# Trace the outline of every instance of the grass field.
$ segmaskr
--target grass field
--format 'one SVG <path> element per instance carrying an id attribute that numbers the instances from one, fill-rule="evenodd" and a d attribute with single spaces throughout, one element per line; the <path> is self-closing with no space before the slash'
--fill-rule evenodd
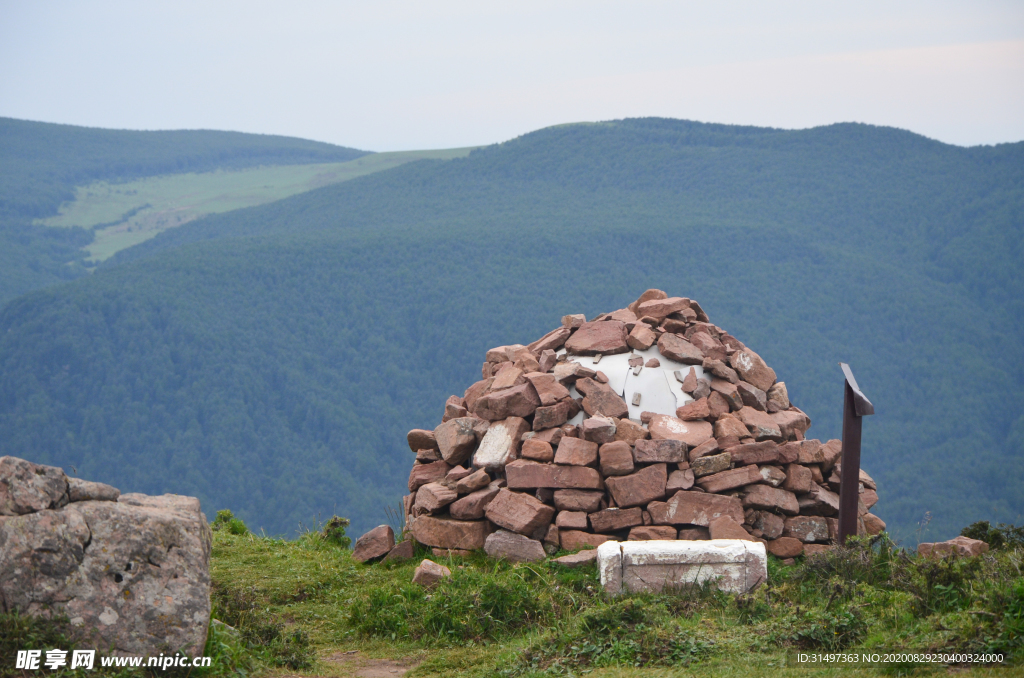
<path id="1" fill-rule="evenodd" d="M 85 248 L 91 261 L 99 262 L 121 250 L 153 237 L 162 231 L 181 225 L 207 214 L 225 212 L 277 200 L 326 185 L 389 169 L 412 161 L 424 159 L 452 159 L 466 156 L 473 148 L 407 151 L 372 154 L 344 163 L 274 166 L 235 171 L 162 175 L 124 183 L 101 182 L 77 188 L 75 200 L 62 206 L 57 215 L 37 222 L 42 225 L 58 227 L 79 226 L 95 230 L 95 240 Z"/>
<path id="2" fill-rule="evenodd" d="M 595 567 L 571 571 L 551 562 L 524 564 L 491 561 L 481 554 L 469 558 L 432 556 L 422 546 L 412 562 L 363 566 L 350 558 L 350 551 L 325 542 L 316 532 L 292 542 L 216 531 L 213 547 L 214 616 L 238 629 L 248 649 L 225 649 L 222 658 L 234 657 L 233 669 L 272 676 L 453 676 L 509 678 L 584 674 L 622 678 L 677 676 L 839 676 L 918 675 L 999 676 L 1022 675 L 1024 606 L 1023 549 L 1018 545 L 982 557 L 935 564 L 900 551 L 884 540 L 871 549 L 862 545 L 787 567 L 771 557 L 768 583 L 750 595 L 732 596 L 706 588 L 608 599 L 601 591 Z M 787 666 L 787 653 L 799 650 L 819 652 L 890 649 L 902 651 L 977 651 L 995 647 L 1016 656 L 1005 666 L 899 665 L 885 668 L 805 667 Z M 448 566 L 454 575 L 429 592 L 411 583 L 413 569 L 424 556 Z"/>

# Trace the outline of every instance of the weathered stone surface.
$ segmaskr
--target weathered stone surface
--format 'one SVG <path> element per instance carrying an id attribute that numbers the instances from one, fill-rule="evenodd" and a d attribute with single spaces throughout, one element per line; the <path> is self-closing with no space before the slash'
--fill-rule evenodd
<path id="1" fill-rule="evenodd" d="M 778 487 L 782 485 L 786 479 L 786 475 L 783 470 L 775 466 L 766 465 L 759 468 L 759 472 L 764 483 L 772 487 Z"/>
<path id="2" fill-rule="evenodd" d="M 711 374 L 718 378 L 712 380 L 712 387 L 714 390 L 714 382 L 719 380 L 732 384 L 736 384 L 740 381 L 736 372 L 721 360 L 708 356 L 703 359 L 701 364 L 705 372 Z"/>
<path id="3" fill-rule="evenodd" d="M 541 338 L 526 347 L 532 353 L 539 355 L 546 350 L 556 350 L 562 347 L 571 334 L 571 330 L 563 325 L 547 333 Z"/>
<path id="4" fill-rule="evenodd" d="M 555 453 L 554 462 L 560 465 L 587 466 L 596 466 L 599 447 L 597 443 L 575 438 L 564 438 Z"/>
<path id="5" fill-rule="evenodd" d="M 461 464 L 470 458 L 477 446 L 477 440 L 474 429 L 475 419 L 470 417 L 460 417 L 444 422 L 434 430 L 434 436 L 443 459 L 452 466 Z"/>
<path id="6" fill-rule="evenodd" d="M 539 372 L 550 373 L 557 362 L 557 353 L 553 350 L 545 350 L 541 352 L 538 364 Z"/>
<path id="7" fill-rule="evenodd" d="M 777 462 L 779 458 L 779 445 L 773 441 L 768 440 L 756 443 L 742 444 L 729 448 L 733 463 L 737 465 L 762 464 L 768 464 Z"/>
<path id="8" fill-rule="evenodd" d="M 486 376 L 484 379 L 475 383 L 466 389 L 463 397 L 466 408 L 469 412 L 474 412 L 478 399 L 488 392 L 494 380 L 491 376 Z M 485 366 L 491 366 L 491 363 L 485 363 Z"/>
<path id="9" fill-rule="evenodd" d="M 657 526 L 651 525 L 633 527 L 628 534 L 627 540 L 633 541 L 656 540 L 672 540 L 676 539 L 677 531 L 674 527 L 668 526 Z"/>
<path id="10" fill-rule="evenodd" d="M 618 419 L 628 418 L 628 408 L 624 400 L 607 385 L 588 378 L 583 378 L 576 381 L 576 389 L 585 396 L 582 402 L 583 409 L 588 415 L 593 416 L 601 415 Z"/>
<path id="11" fill-rule="evenodd" d="M 362 563 L 386 556 L 395 546 L 395 539 L 393 529 L 388 525 L 381 525 L 363 534 L 356 542 L 353 549 L 352 558 Z"/>
<path id="12" fill-rule="evenodd" d="M 523 440 L 534 440 L 540 442 L 544 442 L 554 447 L 558 445 L 565 434 L 560 428 L 555 428 L 547 430 L 530 432 L 523 435 Z M 552 457 L 553 459 L 553 450 Z"/>
<path id="13" fill-rule="evenodd" d="M 565 343 L 565 347 L 570 354 L 589 356 L 600 354 L 605 355 L 610 355 L 628 352 L 627 335 L 625 324 L 615 320 L 584 323 Z"/>
<path id="14" fill-rule="evenodd" d="M 525 384 L 526 382 L 523 371 L 513 363 L 508 362 L 502 364 L 496 372 L 488 390 L 490 392 L 496 392 L 507 389 L 513 386 Z"/>
<path id="15" fill-rule="evenodd" d="M 627 343 L 629 347 L 639 350 L 647 350 L 656 342 L 657 336 L 653 330 L 645 323 L 636 323 L 627 338 Z"/>
<path id="16" fill-rule="evenodd" d="M 839 508 L 839 496 L 835 493 L 828 490 L 813 482 L 809 492 L 800 496 L 799 501 L 799 512 L 806 515 L 821 516 L 837 516 Z"/>
<path id="17" fill-rule="evenodd" d="M 781 430 L 773 417 L 779 415 L 773 415 L 745 406 L 738 411 L 736 415 L 748 429 L 753 437 L 759 441 L 766 440 L 782 441 L 783 438 Z"/>
<path id="18" fill-rule="evenodd" d="M 670 297 L 672 298 L 654 299 L 648 299 L 636 305 L 636 313 L 637 317 L 649 317 L 654 318 L 660 321 L 672 314 L 689 308 L 689 299 L 680 297 Z"/>
<path id="19" fill-rule="evenodd" d="M 704 360 L 704 356 L 700 349 L 694 346 L 678 334 L 670 333 L 666 332 L 659 337 L 657 343 L 660 354 L 668 358 L 686 364 L 701 365 Z"/>
<path id="20" fill-rule="evenodd" d="M 700 398 L 702 399 L 692 401 L 683 406 L 676 409 L 676 417 L 684 421 L 698 421 L 708 419 L 711 415 L 707 398 Z"/>
<path id="21" fill-rule="evenodd" d="M 666 487 L 666 494 L 671 494 L 677 491 L 690 489 L 693 485 L 695 481 L 694 472 L 690 469 L 673 470 L 669 475 Z"/>
<path id="22" fill-rule="evenodd" d="M 568 568 L 573 569 L 596 563 L 597 557 L 597 553 L 596 548 L 589 548 L 578 553 L 567 555 L 554 559 L 553 562 Z"/>
<path id="23" fill-rule="evenodd" d="M 728 405 L 730 411 L 737 411 L 743 407 L 743 401 L 736 384 L 730 382 L 725 379 L 717 378 L 713 378 L 710 383 L 711 392 L 716 393 L 724 399 Z"/>
<path id="24" fill-rule="evenodd" d="M 423 449 L 433 449 L 437 450 L 438 446 L 434 437 L 434 432 L 429 430 L 419 429 L 413 429 L 408 432 L 407 437 L 407 441 L 411 451 L 416 452 Z"/>
<path id="25" fill-rule="evenodd" d="M 737 372 L 741 379 L 753 385 L 763 391 L 769 390 L 776 382 L 776 374 L 763 360 L 758 354 L 748 348 L 732 353 L 729 357 L 729 363 Z"/>
<path id="26" fill-rule="evenodd" d="M 568 389 L 559 382 L 554 375 L 540 372 L 533 372 L 525 375 L 527 380 L 533 385 L 538 395 L 542 406 L 550 406 L 570 396 Z"/>
<path id="27" fill-rule="evenodd" d="M 798 434 L 801 436 L 806 433 L 811 424 L 809 417 L 805 414 L 797 410 L 787 410 L 770 414 L 769 416 L 780 430 L 782 437 L 789 440 L 797 440 Z"/>
<path id="28" fill-rule="evenodd" d="M 521 458 L 540 462 L 551 462 L 554 458 L 554 451 L 551 444 L 535 439 L 523 440 L 521 451 Z"/>
<path id="29" fill-rule="evenodd" d="M 555 519 L 555 525 L 560 528 L 565 529 L 587 530 L 589 526 L 588 517 L 587 513 L 583 511 L 567 511 L 563 510 L 558 512 Z"/>
<path id="30" fill-rule="evenodd" d="M 790 492 L 760 484 L 749 486 L 743 498 L 743 507 L 765 510 L 778 511 L 790 515 L 795 515 L 801 511 L 796 496 Z"/>
<path id="31" fill-rule="evenodd" d="M 792 537 L 784 536 L 767 542 L 766 547 L 767 551 L 773 555 L 780 558 L 793 558 L 802 554 L 804 549 L 804 545 L 802 541 Z"/>
<path id="32" fill-rule="evenodd" d="M 697 385 L 691 393 L 691 395 L 694 399 L 698 399 L 708 397 L 711 393 L 710 380 L 705 378 L 697 379 Z"/>
<path id="33" fill-rule="evenodd" d="M 805 543 L 829 541 L 830 536 L 826 518 L 814 516 L 793 516 L 785 519 L 783 536 L 796 538 Z"/>
<path id="34" fill-rule="evenodd" d="M 567 400 L 548 407 L 538 407 L 534 412 L 533 431 L 537 432 L 562 426 L 570 417 L 570 407 Z"/>
<path id="35" fill-rule="evenodd" d="M 448 487 L 454 489 L 457 483 L 461 480 L 471 475 L 474 471 L 465 468 L 461 466 L 455 466 L 447 473 L 443 482 Z"/>
<path id="36" fill-rule="evenodd" d="M 576 530 L 562 530 L 560 533 L 561 545 L 564 550 L 569 551 L 573 551 L 581 549 L 594 549 L 611 539 L 606 535 L 602 535 Z"/>
<path id="37" fill-rule="evenodd" d="M 527 417 L 533 414 L 540 404 L 536 391 L 530 383 L 523 383 L 500 391 L 487 393 L 476 402 L 474 414 L 489 421 L 496 421 L 505 419 L 512 416 L 521 417 Z"/>
<path id="38" fill-rule="evenodd" d="M 423 450 L 419 450 L 416 454 L 416 461 L 422 463 L 429 463 L 437 461 L 441 461 L 441 459 L 439 451 L 431 449 L 425 449 Z"/>
<path id="39" fill-rule="evenodd" d="M 696 478 L 698 478 L 721 472 L 730 468 L 731 464 L 731 456 L 729 452 L 723 452 L 723 453 L 701 457 L 691 461 L 691 468 Z"/>
<path id="40" fill-rule="evenodd" d="M 718 360 L 724 360 L 727 355 L 725 347 L 721 343 L 721 342 L 706 331 L 697 331 L 689 334 L 688 339 L 692 344 L 701 350 L 704 355 L 710 358 Z"/>
<path id="41" fill-rule="evenodd" d="M 753 528 L 761 531 L 763 537 L 767 540 L 775 539 L 779 537 L 783 534 L 785 527 L 785 522 L 783 517 L 767 511 L 755 511 L 755 517 L 751 524 Z"/>
<path id="42" fill-rule="evenodd" d="M 735 416 L 726 414 L 719 417 L 715 423 L 713 429 L 714 437 L 719 440 L 732 437 L 737 439 L 743 437 L 749 436 L 749 432 L 744 423 Z"/>
<path id="43" fill-rule="evenodd" d="M 742 525 L 729 516 L 722 516 L 711 521 L 709 528 L 710 534 L 712 539 L 735 539 L 747 541 L 755 541 L 753 537 L 744 529 Z"/>
<path id="44" fill-rule="evenodd" d="M 434 483 L 428 483 L 420 487 L 416 493 L 416 499 L 414 505 L 414 513 L 417 515 L 424 513 L 436 513 L 442 508 L 454 502 L 458 497 L 457 492 L 442 484 L 436 482 Z"/>
<path id="45" fill-rule="evenodd" d="M 611 508 L 596 512 L 589 515 L 590 524 L 594 532 L 601 533 L 614 532 L 643 524 L 641 508 L 636 507 L 631 508 Z"/>
<path id="46" fill-rule="evenodd" d="M 704 476 L 696 480 L 696 484 L 707 492 L 718 493 L 758 482 L 762 479 L 756 466 L 743 466 L 733 469 L 724 471 L 710 475 Z"/>
<path id="47" fill-rule="evenodd" d="M 647 439 L 649 436 L 649 431 L 640 424 L 627 419 L 621 419 L 617 422 L 616 429 L 615 441 L 625 442 L 631 446 L 639 440 Z"/>
<path id="48" fill-rule="evenodd" d="M 485 541 L 484 550 L 491 557 L 497 559 L 503 559 L 515 562 L 534 562 L 544 560 L 546 555 L 542 542 L 507 530 L 498 530 L 488 535 Z"/>
<path id="49" fill-rule="evenodd" d="M 568 489 L 561 489 L 554 492 L 553 500 L 556 508 L 560 510 L 573 511 L 579 511 L 587 513 L 595 512 L 599 509 L 604 493 L 600 491 L 595 491 Z"/>
<path id="50" fill-rule="evenodd" d="M 562 326 L 571 329 L 577 329 L 587 322 L 585 314 L 569 314 L 563 316 L 561 320 Z"/>
<path id="51" fill-rule="evenodd" d="M 513 492 L 507 489 L 501 489 L 496 496 L 487 506 L 485 510 L 486 517 L 495 524 L 506 529 L 523 535 L 532 536 L 541 528 L 546 528 L 553 520 L 555 509 L 542 503 L 532 496 L 523 493 Z"/>
<path id="52" fill-rule="evenodd" d="M 487 506 L 497 494 L 500 488 L 496 483 L 491 483 L 481 489 L 471 492 L 448 506 L 451 517 L 460 520 L 478 520 L 484 517 L 484 512 Z"/>
<path id="53" fill-rule="evenodd" d="M 678 530 L 677 539 L 682 540 L 700 541 L 701 540 L 710 540 L 711 538 L 709 529 L 705 527 L 685 527 Z"/>
<path id="54" fill-rule="evenodd" d="M 443 417 L 443 422 L 454 418 L 465 417 L 469 413 L 465 407 L 465 402 L 463 398 L 452 394 L 445 403 L 445 409 Z"/>
<path id="55" fill-rule="evenodd" d="M 767 396 L 764 391 L 744 381 L 739 381 L 736 385 L 744 405 L 763 412 L 767 410 Z"/>
<path id="56" fill-rule="evenodd" d="M 690 450 L 688 454 L 689 460 L 692 462 L 702 457 L 712 455 L 719 451 L 718 441 L 714 438 L 711 438 L 700 445 Z"/>
<path id="57" fill-rule="evenodd" d="M 661 414 L 654 414 L 651 418 L 648 428 L 653 440 L 660 440 L 665 439 L 681 441 L 689 447 L 697 447 L 713 437 L 713 426 L 707 421 L 683 421 L 675 417 Z"/>
<path id="58" fill-rule="evenodd" d="M 810 469 L 799 464 L 791 464 L 786 467 L 786 479 L 781 487 L 788 491 L 798 494 L 803 494 L 810 491 L 812 482 L 811 473 Z"/>
<path id="59" fill-rule="evenodd" d="M 396 544 L 381 561 L 386 563 L 395 562 L 403 562 L 412 559 L 414 555 L 415 543 L 410 538 Z"/>
<path id="60" fill-rule="evenodd" d="M 625 441 L 618 441 L 601 445 L 599 449 L 600 471 L 604 477 L 628 475 L 634 471 L 633 451 Z"/>
<path id="61" fill-rule="evenodd" d="M 423 464 L 416 464 L 412 467 L 408 484 L 408 488 L 410 492 L 415 492 L 421 486 L 427 483 L 432 482 L 439 481 L 444 478 L 451 469 L 450 465 L 441 459 L 440 461 Z"/>
<path id="62" fill-rule="evenodd" d="M 701 493 L 689 491 L 682 491 L 677 493 L 666 502 L 651 502 L 647 508 L 655 525 L 692 525 L 708 527 L 711 521 L 723 515 L 728 515 L 738 523 L 742 523 L 744 519 L 743 507 L 739 499 L 734 497 Z"/>
<path id="63" fill-rule="evenodd" d="M 790 403 L 788 395 L 788 391 L 784 382 L 778 382 L 768 390 L 766 395 L 767 399 L 766 408 L 768 412 L 778 412 L 786 410 L 790 407 Z"/>
<path id="64" fill-rule="evenodd" d="M 674 463 L 687 462 L 687 444 L 677 439 L 659 439 L 655 440 L 646 440 L 638 441 L 634 449 L 634 458 L 637 463 Z"/>
<path id="65" fill-rule="evenodd" d="M 814 439 L 795 442 L 787 442 L 782 446 L 786 448 L 791 448 L 795 447 L 798 451 L 798 455 L 797 462 L 803 465 L 818 464 L 824 461 L 825 454 L 822 450 L 821 441 Z"/>
<path id="66" fill-rule="evenodd" d="M 444 578 L 451 576 L 451 571 L 446 567 L 425 558 L 415 570 L 413 575 L 412 582 L 429 589 L 435 586 Z"/>
<path id="67" fill-rule="evenodd" d="M 588 418 L 579 426 L 584 439 L 598 444 L 604 444 L 614 441 L 617 420 L 599 415 Z"/>
<path id="68" fill-rule="evenodd" d="M 492 480 L 485 470 L 479 469 L 472 472 L 468 475 L 459 479 L 455 484 L 454 488 L 457 493 L 461 495 L 468 494 L 487 487 Z"/>
<path id="69" fill-rule="evenodd" d="M 618 507 L 624 508 L 644 505 L 653 500 L 662 499 L 665 495 L 667 480 L 667 468 L 665 464 L 654 464 L 629 475 L 607 478 L 606 483 L 608 490 Z"/>
<path id="70" fill-rule="evenodd" d="M 658 591 L 711 580 L 721 590 L 734 593 L 745 593 L 767 580 L 767 559 L 764 546 L 760 543 L 736 540 L 703 541 L 631 541 L 603 544 L 598 549 L 598 569 L 603 587 L 608 595 L 618 595 L 624 592 Z"/>
<path id="71" fill-rule="evenodd" d="M 488 522 L 484 520 L 458 520 L 425 515 L 414 518 L 411 524 L 411 530 L 414 538 L 419 542 L 428 546 L 449 549 L 474 550 L 483 548 L 485 538 L 491 531 Z"/>
<path id="72" fill-rule="evenodd" d="M 985 542 L 963 536 L 959 536 L 947 541 L 935 543 L 921 543 L 918 547 L 918 554 L 926 558 L 935 559 L 946 557 L 953 554 L 963 557 L 977 556 L 988 551 L 990 546 Z"/>
<path id="73" fill-rule="evenodd" d="M 83 480 L 78 478 L 68 478 L 68 497 L 70 502 L 91 501 L 117 501 L 120 495 L 120 491 L 118 489 L 106 484 L 97 482 Z"/>
<path id="74" fill-rule="evenodd" d="M 150 496 L 126 493 L 117 501 L 80 501 L 61 508 L 41 510 L 0 519 L 0 599 L 5 610 L 17 609 L 29 616 L 67 615 L 72 639 L 87 647 L 114 648 L 125 654 L 148 655 L 178 651 L 198 656 L 204 647 L 210 615 L 209 562 L 212 534 L 195 498 L 176 495 Z M 59 475 L 42 467 L 39 484 L 26 490 L 17 488 L 5 498 L 7 510 L 21 509 L 53 496 L 63 481 L 63 471 Z M 7 461 L 2 470 L 17 477 L 18 467 L 33 469 Z"/>
<path id="75" fill-rule="evenodd" d="M 664 291 L 652 288 L 647 290 L 634 302 L 627 307 L 636 314 L 639 312 L 639 306 L 645 302 L 653 300 L 663 299 L 667 299 L 668 295 Z"/>
<path id="76" fill-rule="evenodd" d="M 861 518 L 865 528 L 866 533 L 870 535 L 875 535 L 885 530 L 886 526 L 885 522 L 873 514 L 869 513 L 865 513 Z"/>
<path id="77" fill-rule="evenodd" d="M 830 551 L 833 547 L 831 544 L 805 544 L 804 546 L 803 553 L 805 557 L 809 557 Z"/>
<path id="78" fill-rule="evenodd" d="M 42 465 L 12 456 L 0 457 L 0 515 L 12 516 L 23 515 L 46 509 L 57 509 L 69 503 L 68 480 L 61 468 Z"/>
<path id="79" fill-rule="evenodd" d="M 515 458 L 519 443 L 523 435 L 530 430 L 530 424 L 523 418 L 515 416 L 491 424 L 473 456 L 473 466 L 491 471 L 495 471 L 503 467 Z"/>

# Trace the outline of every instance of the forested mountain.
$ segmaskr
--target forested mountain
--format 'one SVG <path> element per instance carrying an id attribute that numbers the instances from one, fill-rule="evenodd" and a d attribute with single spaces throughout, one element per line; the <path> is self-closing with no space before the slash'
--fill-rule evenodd
<path id="1" fill-rule="evenodd" d="M 101 180 L 116 181 L 164 174 L 244 168 L 265 165 L 341 162 L 364 156 L 366 152 L 297 138 L 215 131 L 137 131 L 101 129 L 0 118 L 0 304 L 29 290 L 85 274 L 80 247 L 91 241 L 92 233 L 80 228 L 47 228 L 33 225 L 34 220 L 55 214 L 61 203 L 74 199 L 74 187 Z"/>
<path id="2" fill-rule="evenodd" d="M 434 427 L 445 398 L 480 378 L 476 364 L 491 345 L 534 340 L 569 312 L 595 313 L 623 307 L 649 286 L 699 300 L 712 319 L 758 351 L 787 383 L 792 399 L 812 417 L 814 437 L 839 437 L 842 379 L 836 362 L 849 361 L 878 413 L 865 421 L 864 465 L 880 483 L 878 514 L 909 541 L 927 510 L 933 519 L 924 536 L 948 536 L 973 519 L 1021 521 L 1024 510 L 1024 418 L 1017 403 L 1024 393 L 1023 307 L 1024 143 L 963 149 L 892 129 L 851 124 L 787 131 L 644 119 L 550 128 L 446 162 L 422 161 L 261 206 L 197 220 L 116 255 L 90 278 L 26 295 L 0 310 L 0 452 L 69 467 L 127 490 L 198 494 L 208 512 L 225 506 L 271 532 L 286 533 L 317 515 L 348 515 L 356 532 L 384 520 L 384 506 L 401 496 L 412 458 L 403 438 L 409 427 Z"/>

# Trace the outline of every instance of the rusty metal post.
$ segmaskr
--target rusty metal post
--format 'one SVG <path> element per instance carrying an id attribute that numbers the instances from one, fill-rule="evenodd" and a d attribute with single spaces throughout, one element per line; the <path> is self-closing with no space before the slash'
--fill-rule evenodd
<path id="1" fill-rule="evenodd" d="M 845 375 L 844 386 L 844 413 L 842 435 L 842 444 L 839 522 L 839 544 L 845 544 L 847 536 L 857 536 L 859 517 L 858 512 L 862 417 L 874 414 L 873 405 L 860 390 L 849 366 L 844 363 L 839 363 Z"/>

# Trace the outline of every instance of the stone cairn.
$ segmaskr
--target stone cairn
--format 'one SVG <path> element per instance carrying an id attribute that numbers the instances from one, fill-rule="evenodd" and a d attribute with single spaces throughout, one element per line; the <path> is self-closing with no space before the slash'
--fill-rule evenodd
<path id="1" fill-rule="evenodd" d="M 786 386 L 756 352 L 710 321 L 697 302 L 650 289 L 628 307 L 587 320 L 583 315 L 566 315 L 561 325 L 531 344 L 495 347 L 487 352 L 480 381 L 447 400 L 440 426 L 409 431 L 408 442 L 416 456 L 403 505 L 411 537 L 439 553 L 484 549 L 492 557 L 537 561 L 558 550 L 592 549 L 609 540 L 669 540 L 744 539 L 764 542 L 769 553 L 785 559 L 828 549 L 837 536 L 842 442 L 805 439 L 811 419 L 789 401 Z M 868 510 L 878 501 L 874 480 L 860 471 L 860 533 L 877 534 L 886 525 Z M 644 410 L 646 398 L 662 411 Z"/>

